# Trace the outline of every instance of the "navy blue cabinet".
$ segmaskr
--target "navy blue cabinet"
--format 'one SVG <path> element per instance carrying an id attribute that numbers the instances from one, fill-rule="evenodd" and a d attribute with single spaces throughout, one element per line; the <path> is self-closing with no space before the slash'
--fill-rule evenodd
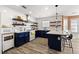
<path id="1" fill-rule="evenodd" d="M 29 32 L 20 32 L 22 33 L 17 33 L 13 34 L 15 35 L 15 40 L 14 41 L 15 47 L 21 46 L 22 45 L 28 42 L 29 42 Z"/>
<path id="2" fill-rule="evenodd" d="M 61 47 L 62 49 L 61 44 L 61 35 L 49 34 L 47 35 L 48 39 L 48 45 L 50 49 L 55 49 L 53 50 L 61 51 Z"/>
<path id="3" fill-rule="evenodd" d="M 49 30 L 37 30 L 36 33 L 35 37 L 36 36 L 37 37 L 41 37 L 46 38 L 47 37 L 46 34 Z"/>

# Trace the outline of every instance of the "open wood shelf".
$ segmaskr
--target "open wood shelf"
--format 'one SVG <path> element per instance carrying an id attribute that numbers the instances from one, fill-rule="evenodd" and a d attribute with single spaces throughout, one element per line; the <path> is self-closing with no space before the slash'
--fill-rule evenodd
<path id="1" fill-rule="evenodd" d="M 26 26 L 23 24 L 11 24 L 14 26 Z"/>
<path id="2" fill-rule="evenodd" d="M 49 25 L 52 26 L 62 26 L 60 25 Z"/>
<path id="3" fill-rule="evenodd" d="M 13 18 L 12 20 L 17 21 L 23 22 L 27 22 L 27 21 L 20 19 Z"/>
<path id="4" fill-rule="evenodd" d="M 49 23 L 57 23 L 55 22 L 60 23 L 63 21 L 53 21 Z"/>
<path id="5" fill-rule="evenodd" d="M 39 24 L 35 22 L 34 24 Z"/>
<path id="6" fill-rule="evenodd" d="M 20 19 L 13 18 L 12 21 L 13 19 L 13 24 L 11 25 L 16 26 L 26 26 L 26 24 L 25 24 L 27 21 Z"/>
<path id="7" fill-rule="evenodd" d="M 38 26 L 36 25 L 30 25 L 33 26 Z"/>
<path id="8" fill-rule="evenodd" d="M 50 21 L 50 26 L 57 27 L 63 26 L 61 25 L 62 23 L 62 21 L 52 21 L 51 23 Z M 55 24 L 58 23 L 57 25 Z"/>
<path id="9" fill-rule="evenodd" d="M 38 28 L 38 24 L 39 23 L 35 22 L 31 25 L 36 31 Z"/>

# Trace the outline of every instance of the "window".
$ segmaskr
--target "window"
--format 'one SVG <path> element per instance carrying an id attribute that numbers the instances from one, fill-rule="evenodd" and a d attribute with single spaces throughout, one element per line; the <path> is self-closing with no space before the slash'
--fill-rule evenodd
<path id="1" fill-rule="evenodd" d="M 78 23 L 78 20 L 71 20 L 71 32 L 78 32 L 78 29 L 77 31 L 78 25 L 77 27 Z"/>

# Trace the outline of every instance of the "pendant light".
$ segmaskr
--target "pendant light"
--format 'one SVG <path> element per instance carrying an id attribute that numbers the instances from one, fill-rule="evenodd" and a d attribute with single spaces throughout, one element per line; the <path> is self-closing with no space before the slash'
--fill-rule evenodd
<path id="1" fill-rule="evenodd" d="M 26 14 L 26 19 L 28 23 L 28 16 L 30 15 Z"/>
<path id="2" fill-rule="evenodd" d="M 58 5 L 55 5 L 56 9 L 56 32 L 58 27 L 58 21 L 57 23 L 58 19 L 58 12 L 57 11 Z"/>

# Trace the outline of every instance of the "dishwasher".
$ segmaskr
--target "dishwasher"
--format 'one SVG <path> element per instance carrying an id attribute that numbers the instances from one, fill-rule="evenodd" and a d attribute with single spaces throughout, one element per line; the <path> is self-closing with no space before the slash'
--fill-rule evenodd
<path id="1" fill-rule="evenodd" d="M 30 41 L 34 40 L 35 38 L 35 30 L 31 30 L 33 31 L 30 31 Z"/>

